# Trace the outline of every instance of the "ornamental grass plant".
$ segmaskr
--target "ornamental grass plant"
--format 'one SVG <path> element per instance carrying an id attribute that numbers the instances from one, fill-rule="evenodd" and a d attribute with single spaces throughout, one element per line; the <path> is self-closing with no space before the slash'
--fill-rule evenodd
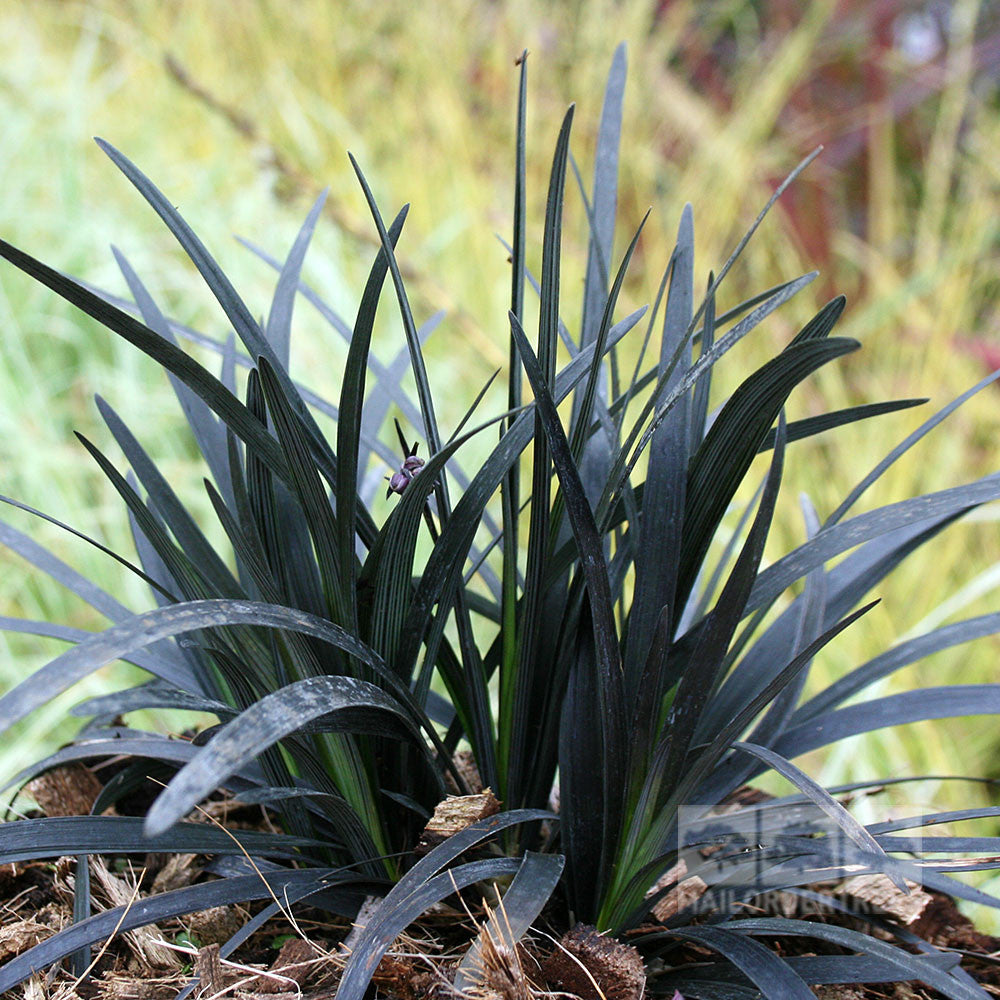
<path id="1" fill-rule="evenodd" d="M 536 54 L 529 82 L 528 147 L 549 148 L 568 101 L 581 98 L 572 134 L 576 158 L 591 163 L 610 48 L 602 27 L 611 16 L 629 42 L 629 77 L 621 130 L 630 147 L 619 163 L 618 233 L 632 231 L 652 204 L 641 246 L 673 246 L 677 207 L 690 200 L 697 209 L 696 262 L 700 275 L 725 258 L 787 170 L 821 142 L 825 151 L 783 196 L 740 265 L 726 278 L 728 300 L 740 301 L 792 274 L 819 269 L 811 294 L 794 298 L 715 375 L 719 399 L 806 323 L 809 305 L 843 292 L 851 303 L 836 329 L 866 347 L 816 374 L 793 399 L 796 416 L 905 395 L 930 395 L 935 409 L 997 365 L 970 356 L 998 322 L 993 260 L 998 199 L 992 157 L 1000 112 L 989 6 L 963 0 L 938 21 L 938 52 L 912 53 L 901 30 L 921 16 L 904 2 L 799 6 L 780 0 L 723 6 L 675 3 L 652 14 L 647 0 L 516 6 L 452 2 L 427 13 L 392 0 L 378 8 L 347 2 L 335 24 L 316 0 L 296 3 L 295 17 L 274 18 L 271 5 L 250 0 L 240 7 L 238 27 L 224 10 L 209 18 L 197 3 L 108 0 L 69 6 L 44 2 L 3 8 L 6 190 L 0 233 L 19 247 L 46 247 L 45 262 L 96 286 L 127 294 L 107 243 L 117 241 L 165 313 L 198 330 L 214 329 L 214 299 L 190 281 L 183 253 L 153 212 L 134 212 L 134 192 L 92 144 L 93 134 L 111 137 L 192 219 L 258 317 L 267 313 L 271 269 L 252 254 L 223 252 L 233 231 L 282 256 L 323 185 L 331 188 L 303 273 L 341 315 L 352 320 L 377 236 L 344 149 L 365 164 L 380 204 L 412 203 L 399 258 L 414 311 L 422 318 L 446 309 L 444 324 L 425 344 L 427 363 L 437 385 L 468 378 L 477 386 L 505 362 L 504 331 L 496 326 L 509 305 L 509 280 L 493 234 L 510 229 L 510 112 L 518 90 L 510 59 L 524 46 Z M 86 508 L 88 531 L 119 552 L 131 548 L 116 492 L 72 436 L 75 429 L 98 441 L 104 428 L 91 397 L 98 391 L 130 423 L 141 420 L 145 442 L 214 543 L 221 541 L 187 436 L 177 428 L 171 387 L 145 356 L 10 269 L 0 272 L 4 433 L 5 494 L 44 499 L 45 510 L 67 521 Z M 909 560 L 885 581 L 865 629 L 847 631 L 811 667 L 812 683 L 832 679 L 905 635 L 916 635 L 942 622 L 934 594 L 953 593 L 952 618 L 992 611 L 990 565 L 1000 559 L 991 507 L 980 510 L 965 527 Z M 993 774 L 989 724 L 950 720 L 878 731 L 837 746 L 809 767 L 831 785 L 888 773 L 949 773 L 956 758 L 977 773 Z M 832 510 L 853 485 L 851 469 L 871 466 L 923 418 L 914 409 L 819 438 L 811 462 L 788 465 L 769 546 L 776 554 L 799 543 L 799 518 L 779 511 L 805 489 L 820 509 Z M 988 473 L 999 425 L 990 390 L 974 398 L 951 423 L 947 449 L 931 442 L 903 456 L 862 500 L 869 507 Z M 307 387 L 335 401 L 346 347 L 314 309 L 298 310 L 292 369 Z M 14 572 L 0 591 L 6 613 L 96 629 L 102 617 L 65 592 Z M 2 753 L 11 774 L 73 736 L 72 695 L 63 695 L 21 725 Z M 883 694 L 920 684 L 993 680 L 994 642 L 971 644 L 963 658 L 936 656 L 883 682 Z M 57 642 L 0 635 L 0 690 L 58 652 Z M 538 274 L 549 158 L 532 154 L 526 168 L 530 266 Z M 15 522 L 90 577 L 106 573 L 103 555 L 17 513 Z M 660 273 L 638 258 L 625 283 L 623 302 L 652 303 Z M 586 226 L 574 219 L 564 229 L 563 268 L 576 281 L 586 256 Z M 986 791 L 945 784 L 927 787 L 942 808 L 988 802 Z M 382 308 L 372 350 L 388 360 L 401 340 L 391 310 Z M 147 601 L 141 580 L 121 578 L 115 597 L 138 611 Z M 466 389 L 439 394 L 438 419 L 454 427 Z M 77 699 L 113 690 L 101 670 L 72 693 Z M 573 294 L 565 321 L 577 329 L 580 295 Z M 483 457 L 474 439 L 462 455 L 473 466 Z M 209 349 L 195 348 L 194 357 L 214 368 Z M 37 169 L 41 147 L 51 169 Z"/>
<path id="2" fill-rule="evenodd" d="M 827 513 L 802 498 L 802 544 L 764 562 L 786 462 L 807 461 L 812 437 L 924 402 L 911 399 L 869 403 L 796 420 L 784 414 L 790 395 L 815 372 L 860 347 L 832 334 L 846 301 L 834 297 L 774 355 L 718 400 L 712 378 L 731 350 L 816 277 L 796 276 L 743 301 L 726 301 L 726 279 L 774 202 L 809 161 L 794 169 L 718 271 L 695 275 L 693 209 L 682 209 L 673 248 L 643 247 L 641 225 L 619 258 L 614 251 L 625 49 L 618 48 L 608 77 L 591 185 L 570 155 L 573 107 L 565 115 L 551 164 L 538 278 L 527 267 L 525 57 L 520 60 L 505 404 L 483 417 L 490 380 L 455 427 L 441 427 L 421 345 L 430 331 L 415 318 L 395 253 L 408 210 L 384 217 L 359 164 L 351 158 L 379 240 L 353 324 L 345 323 L 300 276 L 324 200 L 315 203 L 282 265 L 267 316 L 259 320 L 171 202 L 126 156 L 101 139 L 101 147 L 179 242 L 226 315 L 228 337 L 197 333 L 169 319 L 121 252 L 114 251 L 132 301 L 89 288 L 1 240 L 0 256 L 163 365 L 209 473 L 204 486 L 227 544 L 215 547 L 133 432 L 103 399 L 96 405 L 130 469 L 124 475 L 98 444 L 79 438 L 126 505 L 136 553 L 114 557 L 150 586 L 152 609 L 136 614 L 19 531 L 4 525 L 4 543 L 109 618 L 102 633 L 6 618 L 4 628 L 65 639 L 70 648 L 0 699 L 0 732 L 104 665 L 122 659 L 149 673 L 151 681 L 78 705 L 87 722 L 76 741 L 17 776 L 8 789 L 70 762 L 117 761 L 87 816 L 26 818 L 0 826 L 0 863 L 76 856 L 75 923 L 0 967 L 0 993 L 64 958 L 81 977 L 107 936 L 214 906 L 266 901 L 220 948 L 227 956 L 270 918 L 303 903 L 352 920 L 366 899 L 377 897 L 351 947 L 337 996 L 361 1000 L 392 941 L 437 902 L 499 890 L 492 935 L 511 947 L 538 918 L 564 931 L 579 921 L 637 944 L 655 990 L 695 997 L 813 998 L 811 984 L 920 980 L 949 998 L 986 997 L 974 979 L 927 944 L 905 950 L 866 929 L 750 912 L 781 893 L 809 898 L 817 885 L 868 872 L 994 906 L 997 901 L 949 874 L 993 865 L 1000 838 L 922 834 L 924 829 L 997 815 L 987 807 L 862 825 L 844 803 L 866 787 L 824 789 L 793 760 L 850 736 L 902 723 L 1000 711 L 1000 684 L 950 685 L 871 697 L 870 686 L 922 657 L 998 631 L 997 614 L 952 623 L 892 648 L 815 693 L 805 688 L 813 658 L 847 628 L 862 629 L 886 575 L 963 515 L 1000 496 L 1000 474 L 854 514 L 855 503 L 902 456 L 996 374 L 929 417 Z M 92 915 L 88 859 L 155 853 L 210 855 L 206 876 L 192 885 Z M 293 309 L 302 297 L 321 311 L 350 344 L 336 403 L 305 393 L 288 371 Z M 503 808 L 414 856 L 427 821 L 450 791 L 471 796 L 490 788 Z M 576 187 L 590 240 L 578 328 L 566 328 L 574 283 L 561 273 L 562 218 Z M 203 800 L 222 796 L 266 807 L 277 828 L 233 833 L 190 820 Z M 654 303 L 627 313 L 618 301 L 638 248 L 663 271 Z M 203 724 L 189 739 L 173 739 L 124 724 L 140 708 L 198 712 Z M 394 293 L 406 346 L 386 364 L 369 350 L 383 288 Z M 657 906 L 686 878 L 698 877 L 706 892 L 660 920 Z M 768 771 L 791 786 L 780 796 L 747 799 L 739 790 Z M 819 964 L 762 943 L 804 937 L 825 949 Z M 476 989 L 478 946 L 448 974 L 458 989 Z M 153 786 L 156 797 L 142 818 L 107 812 Z M 179 346 L 181 338 L 218 352 L 218 377 Z M 484 461 L 463 467 L 463 445 L 489 440 Z M 623 364 L 625 337 L 639 342 L 634 366 Z M 317 415 L 335 418 L 336 434 L 324 435 Z M 687 942 L 718 957 L 692 961 Z"/>

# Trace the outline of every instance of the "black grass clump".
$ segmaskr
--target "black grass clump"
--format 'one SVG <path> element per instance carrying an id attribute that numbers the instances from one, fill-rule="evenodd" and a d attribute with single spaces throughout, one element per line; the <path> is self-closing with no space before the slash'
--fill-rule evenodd
<path id="1" fill-rule="evenodd" d="M 991 377 L 932 417 L 885 458 L 825 520 L 805 503 L 806 541 L 763 569 L 762 558 L 791 444 L 831 428 L 923 402 L 883 402 L 788 422 L 783 407 L 798 383 L 860 345 L 831 335 L 845 300 L 833 300 L 725 400 L 712 399 L 712 371 L 730 350 L 815 277 L 806 273 L 737 304 L 721 304 L 725 278 L 787 179 L 696 303 L 692 209 L 685 207 L 655 303 L 618 319 L 620 294 L 642 226 L 615 267 L 612 256 L 625 53 L 618 49 L 607 85 L 592 192 L 579 183 L 591 234 L 580 329 L 566 330 L 560 252 L 573 109 L 566 114 L 553 157 L 538 281 L 526 269 L 524 60 L 518 109 L 507 410 L 467 430 L 485 389 L 450 437 L 439 425 L 418 328 L 394 254 L 408 210 L 386 222 L 353 158 L 380 242 L 351 328 L 300 281 L 302 262 L 323 203 L 316 202 L 283 265 L 266 323 L 259 323 L 197 236 L 145 174 L 107 142 L 99 144 L 177 238 L 221 306 L 235 338 L 211 340 L 223 358 L 218 378 L 177 346 L 182 328 L 161 312 L 123 256 L 116 254 L 134 303 L 97 293 L 0 240 L 2 256 L 165 367 L 210 473 L 204 484 L 229 546 L 217 552 L 132 432 L 103 400 L 99 411 L 132 470 L 125 476 L 95 443 L 80 439 L 121 495 L 130 516 L 139 564 L 118 558 L 151 585 L 153 607 L 136 614 L 9 526 L 5 543 L 107 616 L 111 626 L 96 634 L 4 618 L 3 628 L 63 637 L 70 648 L 0 699 L 0 732 L 105 664 L 126 659 L 150 673 L 149 682 L 78 706 L 90 721 L 80 739 L 14 779 L 9 788 L 66 761 L 126 758 L 86 818 L 21 820 L 0 826 L 0 863 L 98 853 L 196 852 L 214 856 L 214 879 L 91 916 L 86 878 L 77 878 L 78 922 L 0 968 L 0 994 L 63 957 L 85 966 L 89 947 L 120 930 L 217 905 L 259 899 L 271 902 L 221 950 L 225 956 L 268 918 L 301 900 L 351 918 L 368 895 L 385 898 L 355 943 L 338 996 L 359 1000 L 391 940 L 433 903 L 477 882 L 505 883 L 502 935 L 517 939 L 544 909 L 619 934 L 644 925 L 639 945 L 658 971 L 655 989 L 689 996 L 811 998 L 810 983 L 917 978 L 955 1000 L 986 996 L 970 978 L 926 949 L 913 954 L 857 929 L 746 913 L 746 902 L 867 870 L 996 906 L 998 902 L 949 876 L 962 854 L 1000 851 L 1000 840 L 908 836 L 906 831 L 995 813 L 978 809 L 863 827 L 840 802 L 845 789 L 823 789 L 791 761 L 854 734 L 917 720 L 1000 711 L 1000 684 L 939 687 L 864 699 L 870 685 L 916 659 L 1000 630 L 997 614 L 950 624 L 870 660 L 811 698 L 803 695 L 812 658 L 874 605 L 870 596 L 893 567 L 965 513 L 1000 496 L 1000 475 L 852 515 L 854 503 L 900 456 Z M 313 302 L 350 341 L 337 407 L 304 392 L 288 373 L 292 307 L 299 295 Z M 447 788 L 476 792 L 455 756 L 464 748 L 504 807 L 414 860 L 412 847 Z M 271 809 L 284 830 L 228 835 L 184 817 L 217 789 Z M 396 292 L 416 395 L 369 353 L 378 301 L 387 281 Z M 190 743 L 122 726 L 119 717 L 140 708 L 186 708 L 218 721 Z M 657 925 L 648 915 L 676 884 L 681 860 L 712 902 L 711 920 L 693 903 Z M 171 777 L 143 820 L 98 814 L 145 783 L 152 768 Z M 788 778 L 796 794 L 717 809 L 767 769 Z M 760 941 L 802 935 L 830 945 L 825 963 L 787 961 Z M 463 443 L 485 433 L 497 439 L 487 459 L 466 474 L 457 461 Z M 762 452 L 769 467 L 743 517 L 726 518 Z M 621 379 L 621 338 L 644 327 L 646 342 L 631 378 Z M 690 968 L 676 957 L 680 943 L 695 941 L 720 957 Z M 394 506 L 381 524 L 371 510 L 387 479 Z M 538 299 L 538 327 L 529 338 L 524 300 L 529 285 Z M 322 434 L 313 411 L 337 416 L 336 441 Z"/>

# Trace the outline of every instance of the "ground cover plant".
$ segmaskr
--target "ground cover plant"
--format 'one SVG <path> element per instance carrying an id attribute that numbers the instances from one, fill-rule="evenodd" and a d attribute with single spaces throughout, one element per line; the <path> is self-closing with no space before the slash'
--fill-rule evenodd
<path id="1" fill-rule="evenodd" d="M 353 944 L 338 995 L 360 999 L 392 940 L 433 904 L 473 885 L 506 885 L 492 934 L 510 945 L 540 916 L 634 937 L 655 974 L 652 986 L 688 996 L 813 996 L 809 984 L 919 979 L 950 998 L 986 995 L 968 974 L 929 950 L 915 954 L 852 928 L 773 916 L 743 917 L 745 904 L 777 891 L 807 895 L 817 883 L 869 871 L 988 904 L 994 901 L 947 874 L 993 863 L 965 857 L 1000 847 L 993 837 L 917 835 L 923 829 L 997 814 L 977 808 L 862 827 L 834 793 L 816 783 L 791 760 L 846 737 L 893 724 L 998 711 L 1000 685 L 947 685 L 854 702 L 855 695 L 917 658 L 997 631 L 994 614 L 948 625 L 871 660 L 816 695 L 802 697 L 812 657 L 867 613 L 884 576 L 961 516 L 1000 495 L 998 475 L 851 515 L 855 502 L 898 458 L 994 376 L 927 419 L 823 518 L 803 500 L 804 543 L 764 566 L 763 557 L 786 463 L 818 433 L 915 405 L 916 399 L 866 404 L 796 421 L 784 417 L 786 400 L 810 374 L 859 347 L 831 334 L 846 303 L 836 297 L 717 407 L 711 405 L 712 374 L 724 356 L 816 277 L 806 273 L 741 302 L 725 303 L 725 280 L 765 213 L 708 280 L 696 307 L 693 212 L 685 207 L 654 303 L 617 320 L 619 296 L 643 229 L 613 261 L 624 51 L 618 50 L 608 80 L 591 189 L 570 155 L 572 107 L 558 136 L 546 201 L 541 274 L 527 270 L 525 69 L 518 118 L 506 408 L 488 420 L 477 415 L 487 385 L 448 436 L 439 425 L 417 324 L 395 254 L 408 209 L 385 221 L 359 165 L 352 160 L 380 241 L 352 328 L 328 313 L 351 343 L 337 406 L 303 395 L 287 369 L 295 298 L 320 299 L 300 282 L 301 265 L 323 204 L 318 200 L 282 266 L 267 319 L 259 322 L 167 197 L 121 152 L 100 144 L 180 242 L 222 307 L 234 335 L 214 343 L 223 359 L 219 378 L 179 348 L 176 334 L 207 340 L 167 319 L 123 255 L 115 254 L 135 303 L 94 292 L 3 241 L 0 255 L 157 360 L 168 372 L 211 476 L 204 484 L 230 549 L 218 552 L 122 419 L 101 399 L 97 406 L 132 470 L 124 476 L 96 444 L 80 439 L 127 505 L 138 559 L 118 558 L 150 584 L 157 607 L 137 615 L 9 526 L 4 542 L 106 615 L 114 624 L 98 634 L 7 618 L 5 628 L 61 637 L 73 646 L 0 700 L 0 729 L 9 727 L 100 666 L 122 658 L 153 674 L 153 681 L 79 706 L 92 719 L 76 742 L 17 777 L 15 785 L 60 764 L 130 757 L 99 794 L 89 817 L 24 819 L 0 827 L 0 859 L 180 852 L 214 855 L 213 879 L 91 916 L 86 859 L 75 879 L 78 922 L 0 967 L 0 991 L 63 957 L 85 972 L 91 947 L 114 933 L 219 904 L 270 898 L 254 925 L 301 900 L 351 918 L 367 896 L 385 896 Z M 580 329 L 568 331 L 560 254 L 566 186 L 577 181 L 590 238 Z M 504 809 L 467 826 L 414 862 L 411 852 L 449 786 L 466 796 L 491 788 Z M 236 836 L 182 820 L 220 788 L 278 817 L 282 830 Z M 184 708 L 219 720 L 190 741 L 126 728 L 121 716 L 145 707 Z M 394 290 L 406 343 L 401 363 L 380 364 L 369 351 L 382 286 Z M 152 778 L 166 783 L 143 820 L 102 814 Z M 738 804 L 736 792 L 767 769 L 790 781 L 791 795 Z M 697 876 L 713 902 L 694 900 L 657 923 L 648 916 L 685 879 Z M 806 936 L 829 947 L 820 963 L 786 960 L 761 942 Z M 474 472 L 457 465 L 463 444 L 490 434 L 497 443 Z M 760 454 L 765 464 L 755 498 L 734 518 L 730 508 Z M 644 342 L 634 371 L 624 371 L 616 348 L 628 334 Z M 398 501 L 379 525 L 372 497 L 385 490 Z M 691 961 L 685 941 L 718 953 L 719 962 Z M 313 411 L 336 416 L 335 438 L 324 437 Z M 456 976 L 476 985 L 475 948 Z M 417 391 L 412 399 L 399 385 L 407 363 Z M 248 936 L 244 928 L 223 945 L 227 955 Z M 395 411 L 395 442 L 380 436 Z"/>

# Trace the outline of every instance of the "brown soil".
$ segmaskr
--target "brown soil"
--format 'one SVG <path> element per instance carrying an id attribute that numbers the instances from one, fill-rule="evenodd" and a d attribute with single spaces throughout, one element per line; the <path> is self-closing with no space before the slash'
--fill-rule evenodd
<path id="1" fill-rule="evenodd" d="M 151 939 L 175 942 L 182 933 L 199 948 L 175 954 L 202 976 L 209 996 L 223 990 L 238 1000 L 264 996 L 279 1000 L 301 995 L 308 1000 L 333 998 L 346 955 L 335 944 L 350 930 L 345 923 L 331 923 L 325 914 L 307 909 L 296 915 L 303 937 L 289 936 L 292 929 L 282 919 L 269 923 L 242 946 L 229 962 L 219 959 L 219 941 L 208 942 L 212 929 L 223 928 L 229 933 L 252 912 L 224 906 L 208 914 L 170 921 L 156 927 Z M 596 933 L 592 928 L 580 927 L 562 937 L 558 945 L 541 936 L 520 953 L 514 975 L 492 975 L 482 1000 L 527 1000 L 556 992 L 589 1000 L 640 1000 L 644 984 L 642 963 L 634 949 Z M 165 968 L 129 936 L 111 941 L 90 977 L 78 985 L 66 970 L 51 970 L 19 988 L 18 1000 L 170 1000 L 190 978 L 187 967 Z M 383 960 L 374 979 L 381 995 L 407 1000 L 447 996 L 446 985 L 456 964 L 455 959 L 471 941 L 476 930 L 461 910 L 443 907 L 410 930 Z M 0 962 L 6 961 L 66 926 L 71 919 L 72 901 L 67 880 L 76 862 L 61 858 L 59 862 L 0 866 L 0 893 L 7 906 L 0 932 Z M 935 894 L 932 916 L 918 929 L 928 942 L 964 953 L 963 966 L 993 994 L 1000 996 L 1000 940 L 979 933 L 949 898 Z M 933 1000 L 941 995 L 918 984 L 816 987 L 817 996 L 830 1000 Z M 816 945 L 799 939 L 771 943 L 779 952 L 805 954 Z M 716 956 L 690 945 L 678 957 L 685 962 L 712 961 Z M 474 918 L 477 908 L 467 899 Z"/>
<path id="2" fill-rule="evenodd" d="M 341 943 L 351 929 L 346 921 L 332 922 L 327 914 L 306 908 L 296 909 L 294 929 L 282 918 L 267 923 L 226 961 L 218 949 L 264 902 L 246 907 L 219 907 L 107 941 L 90 975 L 79 984 L 63 967 L 40 973 L 12 994 L 19 1000 L 169 1000 L 189 981 L 192 970 L 201 976 L 205 997 L 219 994 L 241 1000 L 252 998 L 323 1000 L 334 996 L 348 952 Z M 484 947 L 484 978 L 466 1000 L 528 1000 L 557 994 L 591 1000 L 641 1000 L 645 985 L 643 964 L 636 949 L 580 925 L 559 937 L 564 928 L 545 927 L 517 950 Z M 395 943 L 373 977 L 379 995 L 403 1000 L 448 997 L 451 975 L 486 917 L 485 904 L 468 891 L 452 905 L 439 904 Z M 871 878 L 838 888 L 838 894 L 854 893 L 930 943 L 963 954 L 962 965 L 993 995 L 1000 995 L 1000 940 L 979 932 L 946 895 L 922 892 L 898 898 L 894 889 Z M 71 922 L 75 858 L 0 866 L 0 965 L 55 933 Z M 150 855 L 134 866 L 115 858 L 92 859 L 92 884 L 95 906 L 117 906 L 136 891 L 142 896 L 208 879 L 198 857 Z M 816 987 L 814 993 L 825 1000 L 933 1000 L 941 995 L 918 984 Z M 88 778 L 56 774 L 39 789 L 49 815 L 62 814 L 95 791 Z M 263 810 L 220 801 L 209 807 L 233 828 L 274 828 Z M 780 954 L 814 954 L 820 946 L 803 938 L 768 942 Z M 679 963 L 715 961 L 716 955 L 688 944 L 672 960 Z M 862 928 L 858 919 L 829 912 L 811 917 Z M 673 880 L 684 886 L 684 872 L 676 872 Z M 643 934 L 663 925 L 640 928 Z"/>

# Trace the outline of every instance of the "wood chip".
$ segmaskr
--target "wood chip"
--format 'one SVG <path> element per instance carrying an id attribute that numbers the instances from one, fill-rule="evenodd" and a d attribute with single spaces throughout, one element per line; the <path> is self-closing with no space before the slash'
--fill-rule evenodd
<path id="1" fill-rule="evenodd" d="M 426 966 L 410 957 L 388 954 L 383 957 L 372 978 L 372 982 L 376 989 L 376 996 L 391 997 L 395 1000 L 425 1000 L 429 997 L 438 996 L 452 996 L 448 992 L 436 993 L 436 989 L 442 985 L 440 977 L 428 970 Z M 487 996 L 476 993 L 476 1000 L 490 1000 Z"/>
<path id="2" fill-rule="evenodd" d="M 292 984 L 289 980 L 299 987 L 303 985 L 320 956 L 319 952 L 313 944 L 300 938 L 291 938 L 284 943 L 268 971 L 283 979 L 260 977 L 254 988 L 260 993 L 275 994 L 289 991 Z"/>
<path id="3" fill-rule="evenodd" d="M 194 963 L 194 972 L 200 978 L 202 994 L 213 995 L 219 992 L 224 987 L 219 944 L 215 943 L 200 947 Z"/>
<path id="4" fill-rule="evenodd" d="M 303 1000 L 303 993 L 288 991 L 268 994 L 269 1000 Z M 253 993 L 240 990 L 235 995 L 235 1000 L 259 1000 L 260 992 L 256 989 Z M 331 1000 L 334 1000 L 335 994 L 331 992 L 325 995 Z M 308 1000 L 316 1000 L 316 998 L 311 996 Z"/>
<path id="5" fill-rule="evenodd" d="M 186 887 L 192 884 L 201 871 L 201 866 L 196 863 L 198 855 L 190 854 L 176 854 L 169 857 L 157 873 L 152 884 L 152 894 L 156 894 Z"/>
<path id="6" fill-rule="evenodd" d="M 431 820 L 427 823 L 414 853 L 418 855 L 425 854 L 451 836 L 477 821 L 496 814 L 500 809 L 500 803 L 489 788 L 478 794 L 465 796 L 448 796 L 437 805 Z"/>
<path id="7" fill-rule="evenodd" d="M 30 918 L 16 921 L 0 926 L 0 962 L 17 955 L 40 942 L 54 933 L 53 929 Z"/>
<path id="8" fill-rule="evenodd" d="M 866 874 L 853 877 L 844 883 L 841 892 L 850 900 L 869 911 L 873 910 L 889 915 L 904 926 L 908 927 L 918 922 L 933 901 L 933 897 L 916 883 L 906 880 L 906 885 L 910 890 L 909 895 L 903 892 L 893 884 L 887 876 L 880 874 Z"/>
<path id="9" fill-rule="evenodd" d="M 124 936 L 135 956 L 141 963 L 154 970 L 172 970 L 180 967 L 181 961 L 173 950 L 159 943 L 162 933 L 157 926 L 152 924 L 126 932 Z M 94 885 L 112 908 L 134 904 L 136 897 L 132 886 L 124 879 L 112 873 L 100 857 L 91 857 L 91 874 Z"/>
<path id="10" fill-rule="evenodd" d="M 698 876 L 684 877 L 689 872 L 685 859 L 681 859 L 662 876 L 653 887 L 651 893 L 677 882 L 653 907 L 651 912 L 660 922 L 665 922 L 696 901 L 707 891 L 708 887 L 704 880 Z"/>
<path id="11" fill-rule="evenodd" d="M 48 818 L 89 815 L 102 786 L 95 775 L 80 763 L 73 763 L 47 771 L 27 784 L 26 791 Z"/>
<path id="12" fill-rule="evenodd" d="M 41 976 L 34 976 L 25 982 L 23 989 L 23 1000 L 45 1000 L 45 992 Z"/>
<path id="13" fill-rule="evenodd" d="M 242 925 L 240 917 L 232 906 L 219 906 L 192 913 L 188 919 L 189 933 L 203 945 L 223 944 L 239 931 Z"/>
<path id="14" fill-rule="evenodd" d="M 95 983 L 91 981 L 97 991 L 91 1000 L 174 1000 L 180 988 L 187 980 L 187 975 L 182 978 L 141 979 L 120 977 L 112 975 L 110 979 L 106 977 Z M 48 1000 L 60 1000 L 51 996 Z"/>

